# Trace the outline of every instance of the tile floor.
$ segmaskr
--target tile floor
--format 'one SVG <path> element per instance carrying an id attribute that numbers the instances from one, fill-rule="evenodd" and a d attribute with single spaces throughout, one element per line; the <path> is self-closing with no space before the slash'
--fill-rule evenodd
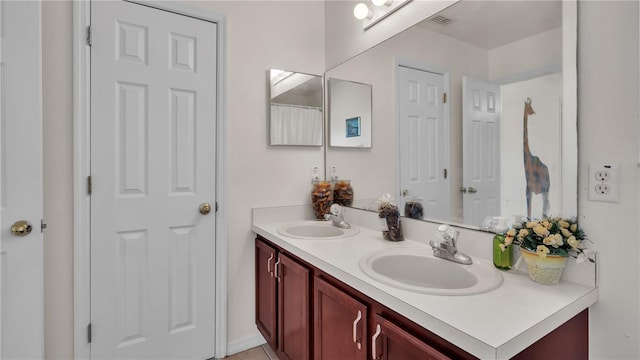
<path id="1" fill-rule="evenodd" d="M 226 360 L 278 360 L 278 358 L 269 346 L 265 344 L 266 345 L 259 346 L 245 351 L 231 356 L 224 359 Z"/>

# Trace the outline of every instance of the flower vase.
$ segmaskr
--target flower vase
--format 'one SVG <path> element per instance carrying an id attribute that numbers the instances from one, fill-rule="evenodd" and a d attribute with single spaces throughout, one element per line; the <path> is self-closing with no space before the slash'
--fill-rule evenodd
<path id="1" fill-rule="evenodd" d="M 564 268 L 567 261 L 567 257 L 558 255 L 548 255 L 545 257 L 541 257 L 535 252 L 521 248 L 520 251 L 527 265 L 529 276 L 532 280 L 541 284 L 550 285 L 558 284 Z"/>

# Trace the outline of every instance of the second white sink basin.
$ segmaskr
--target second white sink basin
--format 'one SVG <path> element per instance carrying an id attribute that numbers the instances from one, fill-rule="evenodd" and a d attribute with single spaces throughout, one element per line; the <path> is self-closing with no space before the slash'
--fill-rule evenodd
<path id="1" fill-rule="evenodd" d="M 331 221 L 302 221 L 288 224 L 278 229 L 279 233 L 286 236 L 302 239 L 317 240 L 326 240 L 339 239 L 355 235 L 360 231 L 357 227 L 353 226 L 349 229 L 343 229 L 332 225 Z"/>
<path id="2" fill-rule="evenodd" d="M 378 250 L 364 256 L 359 263 L 362 271 L 373 279 L 394 287 L 414 292 L 441 295 L 471 295 L 490 291 L 501 285 L 503 280 L 499 271 L 489 262 L 474 259 L 473 265 L 465 265 L 434 257 L 431 253 L 431 249 L 425 248 L 415 249 L 404 248 Z"/>

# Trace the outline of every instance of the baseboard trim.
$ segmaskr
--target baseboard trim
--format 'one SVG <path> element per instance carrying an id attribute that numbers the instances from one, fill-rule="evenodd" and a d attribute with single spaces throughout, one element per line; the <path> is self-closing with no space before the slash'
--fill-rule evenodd
<path id="1" fill-rule="evenodd" d="M 266 343 L 265 339 L 261 335 L 257 334 L 259 335 L 244 338 L 231 342 L 227 343 L 227 357 L 247 350 L 255 347 L 260 346 Z"/>

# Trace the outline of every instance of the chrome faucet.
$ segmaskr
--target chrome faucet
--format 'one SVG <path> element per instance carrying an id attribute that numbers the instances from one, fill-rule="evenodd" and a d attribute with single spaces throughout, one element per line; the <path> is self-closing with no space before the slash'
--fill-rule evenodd
<path id="1" fill-rule="evenodd" d="M 351 225 L 345 221 L 343 215 L 341 206 L 337 204 L 332 204 L 330 208 L 330 213 L 325 215 L 325 220 L 331 220 L 333 226 L 344 229 L 350 229 Z"/>
<path id="2" fill-rule="evenodd" d="M 473 263 L 472 258 L 458 251 L 456 246 L 458 237 L 460 233 L 459 231 L 455 230 L 449 226 L 443 224 L 438 227 L 437 236 L 438 240 L 431 240 L 430 244 L 432 247 L 434 256 L 459 263 L 469 265 Z"/>

